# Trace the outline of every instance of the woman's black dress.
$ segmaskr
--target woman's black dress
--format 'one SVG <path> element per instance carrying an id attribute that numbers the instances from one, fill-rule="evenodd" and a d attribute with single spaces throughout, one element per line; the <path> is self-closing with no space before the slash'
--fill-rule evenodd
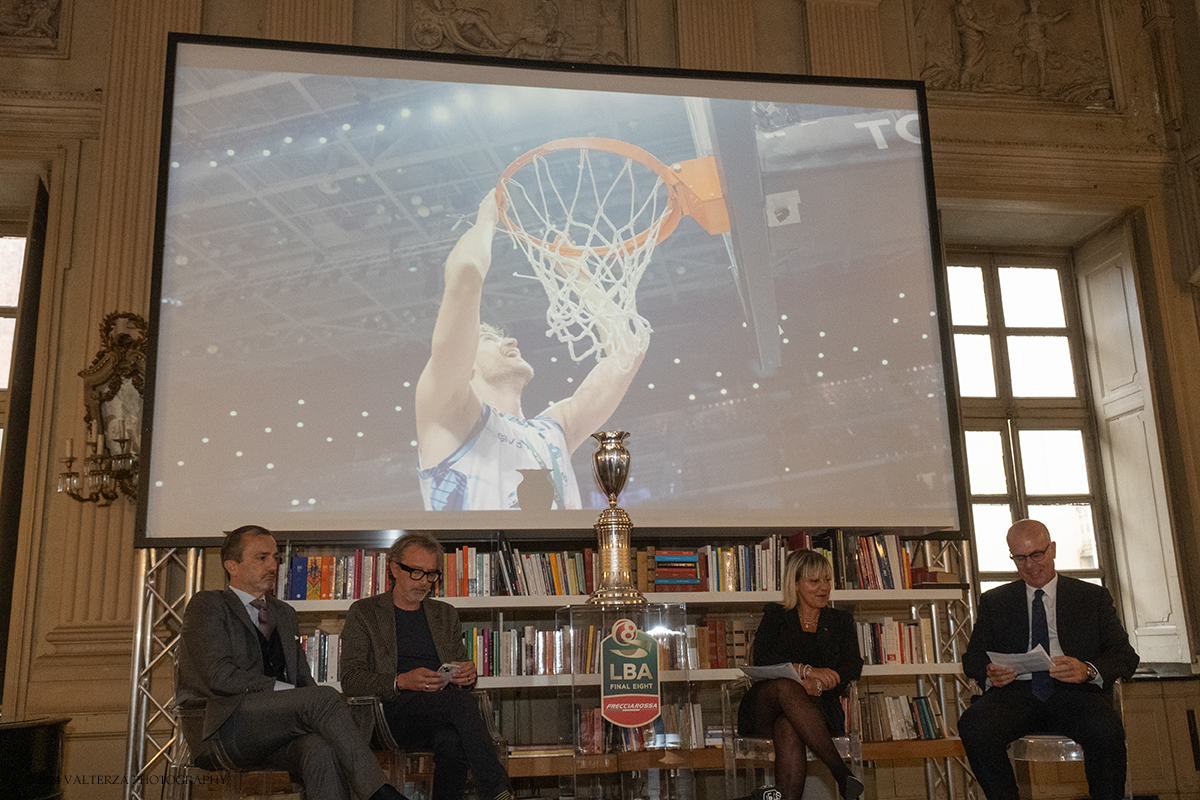
<path id="1" fill-rule="evenodd" d="M 816 632 L 804 632 L 796 608 L 784 609 L 779 603 L 768 603 L 764 609 L 764 615 L 755 635 L 752 654 L 754 665 L 767 666 L 784 662 L 808 664 L 814 667 L 833 668 L 842 681 L 832 689 L 827 687 L 821 695 L 813 698 L 821 712 L 833 737 L 845 733 L 845 721 L 840 699 L 848 684 L 860 677 L 863 664 L 853 617 L 849 613 L 829 607 L 821 608 Z M 738 729 L 741 735 L 770 737 L 772 732 L 754 730 L 753 711 L 762 682 L 754 684 L 744 696 L 739 707 Z"/>

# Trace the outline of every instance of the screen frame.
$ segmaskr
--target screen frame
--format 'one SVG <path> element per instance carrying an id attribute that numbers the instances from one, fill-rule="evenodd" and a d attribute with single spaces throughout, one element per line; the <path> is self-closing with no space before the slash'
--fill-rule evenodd
<path id="1" fill-rule="evenodd" d="M 946 416 L 958 525 L 957 531 L 919 527 L 865 528 L 861 531 L 898 533 L 906 538 L 967 539 L 969 534 L 969 497 L 967 492 L 964 439 L 950 326 L 948 292 L 938 220 L 928 110 L 924 82 L 893 79 L 855 79 L 835 77 L 603 65 L 515 59 L 172 32 L 168 35 L 164 81 L 150 295 L 149 326 L 139 480 L 134 537 L 134 547 L 215 546 L 221 542 L 223 531 L 207 536 L 172 537 L 146 534 L 148 510 L 155 396 L 159 354 L 156 344 L 160 324 L 176 66 L 179 45 L 194 44 L 403 61 L 430 64 L 446 63 L 479 69 L 481 83 L 488 83 L 486 73 L 494 68 L 542 73 L 565 73 L 596 77 L 651 78 L 681 82 L 681 90 L 691 80 L 908 90 L 914 93 L 918 117 L 928 230 L 946 406 Z M 635 539 L 679 538 L 734 539 L 792 532 L 814 526 L 637 527 L 636 510 L 633 515 Z M 387 545 L 405 529 L 348 529 L 342 530 L 272 529 L 281 541 Z M 585 529 L 571 530 L 504 528 L 505 535 L 522 540 L 564 541 L 591 536 Z M 496 527 L 437 529 L 440 538 L 463 541 L 484 538 L 497 534 Z M 636 447 L 631 448 L 632 458 L 637 459 Z"/>

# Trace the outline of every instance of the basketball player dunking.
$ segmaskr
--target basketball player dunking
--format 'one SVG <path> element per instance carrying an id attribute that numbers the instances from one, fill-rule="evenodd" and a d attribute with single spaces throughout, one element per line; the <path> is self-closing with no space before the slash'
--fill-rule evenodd
<path id="1" fill-rule="evenodd" d="M 521 405 L 522 393 L 535 371 L 522 357 L 515 340 L 480 321 L 480 306 L 499 215 L 494 190 L 482 199 L 475 225 L 460 237 L 446 260 L 444 293 L 434 328 L 430 357 L 418 381 L 415 400 L 421 488 L 426 510 L 493 510 L 518 508 L 517 491 L 522 469 L 547 470 L 554 487 L 553 509 L 580 509 L 580 491 L 569 459 L 574 450 L 609 419 L 623 398 L 644 358 L 619 323 L 600 326 L 603 354 L 572 396 L 557 402 L 535 417 L 525 418 Z M 585 290 L 581 302 L 602 319 L 609 300 L 602 291 Z"/>

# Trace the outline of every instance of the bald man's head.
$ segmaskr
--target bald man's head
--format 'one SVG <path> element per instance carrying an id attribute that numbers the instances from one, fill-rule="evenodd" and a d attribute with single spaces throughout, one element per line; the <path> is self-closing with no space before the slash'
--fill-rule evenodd
<path id="1" fill-rule="evenodd" d="M 1007 539 L 1010 555 L 1022 580 L 1034 588 L 1041 588 L 1056 576 L 1054 561 L 1056 546 L 1052 540 L 1048 529 L 1041 521 L 1026 519 L 1017 522 L 1008 529 Z"/>

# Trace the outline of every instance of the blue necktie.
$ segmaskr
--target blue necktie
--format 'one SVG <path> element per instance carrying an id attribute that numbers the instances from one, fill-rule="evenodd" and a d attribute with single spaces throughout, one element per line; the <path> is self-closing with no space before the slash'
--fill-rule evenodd
<path id="1" fill-rule="evenodd" d="M 1044 590 L 1036 589 L 1032 605 L 1031 623 L 1032 641 L 1032 646 L 1041 645 L 1048 654 L 1050 649 L 1047 617 L 1043 601 Z M 1050 676 L 1048 671 L 1038 671 L 1032 673 L 1032 690 L 1035 697 L 1042 701 L 1047 700 L 1054 691 L 1054 681 Z"/>

